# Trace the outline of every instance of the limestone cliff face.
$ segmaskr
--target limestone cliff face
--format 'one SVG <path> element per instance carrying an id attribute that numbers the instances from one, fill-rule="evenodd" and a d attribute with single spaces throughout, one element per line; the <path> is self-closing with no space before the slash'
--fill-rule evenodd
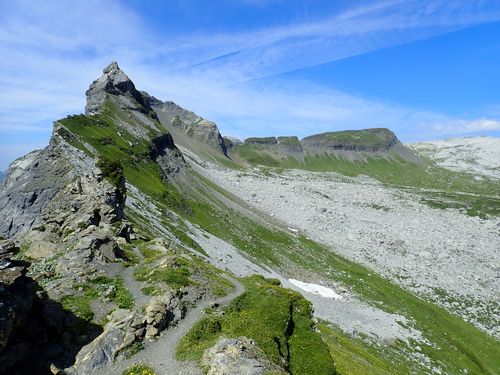
<path id="1" fill-rule="evenodd" d="M 383 128 L 374 128 L 376 129 L 351 130 L 318 134 L 306 137 L 300 140 L 294 136 L 287 136 L 258 138 L 254 137 L 245 139 L 244 145 L 252 147 L 254 152 L 260 153 L 268 158 L 280 159 L 290 157 L 302 162 L 308 156 L 321 155 L 326 153 L 348 161 L 363 160 L 367 157 L 388 158 L 400 157 L 414 163 L 423 162 L 413 151 L 403 145 L 391 130 Z M 231 148 L 230 156 L 236 160 L 238 146 Z"/>
<path id="2" fill-rule="evenodd" d="M 48 147 L 42 150 L 35 151 L 13 162 L 10 167 L 0 185 L 0 215 L 5 219 L 0 221 L 0 236 L 11 237 L 34 226 L 42 221 L 42 212 L 50 202 L 54 196 L 76 176 L 89 173 L 94 163 L 89 157 L 66 142 L 58 133 L 58 129 L 56 125 Z"/>
<path id="3" fill-rule="evenodd" d="M 277 145 L 279 150 L 286 154 L 300 154 L 303 152 L 303 148 L 301 144 L 296 136 L 288 136 L 286 137 L 282 136 L 277 138 Z"/>
<path id="4" fill-rule="evenodd" d="M 266 137 L 264 138 L 253 137 L 245 139 L 244 143 L 245 145 L 258 146 L 274 146 L 278 143 L 276 137 Z"/>
<path id="5" fill-rule="evenodd" d="M 314 135 L 301 139 L 300 144 L 306 149 L 318 152 L 333 150 L 353 151 L 376 152 L 383 152 L 388 151 L 395 146 L 399 142 L 394 133 L 388 129 L 379 128 L 375 129 L 368 129 L 356 131 L 352 131 L 332 132 Z"/>
<path id="6" fill-rule="evenodd" d="M 173 134 L 175 141 L 185 147 L 192 148 L 189 140 L 195 140 L 221 151 L 225 156 L 227 153 L 227 148 L 217 126 L 214 122 L 201 118 L 193 112 L 183 108 L 171 101 L 167 101 L 163 102 L 160 100 L 143 92 L 142 94 L 149 99 L 149 103 L 156 112 L 162 125 Z"/>
<path id="7" fill-rule="evenodd" d="M 151 106 L 157 111 L 161 112 L 162 116 L 164 117 L 162 123 L 164 122 L 171 123 L 176 116 L 177 116 L 181 119 L 186 123 L 191 123 L 196 122 L 203 119 L 197 115 L 193 112 L 185 109 L 175 103 L 171 101 L 162 101 L 152 96 L 145 92 L 141 93 L 148 99 Z"/>
<path id="8" fill-rule="evenodd" d="M 154 139 L 150 146 L 150 155 L 152 160 L 159 166 L 162 173 L 162 178 L 166 179 L 170 174 L 177 173 L 185 169 L 186 163 L 181 153 L 175 145 L 172 136 L 169 134 L 165 134 Z"/>

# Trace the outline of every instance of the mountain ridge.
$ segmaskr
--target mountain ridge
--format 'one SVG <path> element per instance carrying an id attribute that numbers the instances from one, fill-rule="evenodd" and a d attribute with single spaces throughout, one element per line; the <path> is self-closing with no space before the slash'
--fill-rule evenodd
<path id="1" fill-rule="evenodd" d="M 173 326 L 193 312 L 236 287 L 222 276 L 228 271 L 242 278 L 246 291 L 224 310 L 214 305 L 183 340 L 185 353 L 193 352 L 192 359 L 200 360 L 205 349 L 216 348 L 218 335 L 249 336 L 273 363 L 289 373 L 334 374 L 333 357 L 341 373 L 397 373 L 428 372 L 455 373 L 465 368 L 474 373 L 491 373 L 497 367 L 500 350 L 495 329 L 495 294 L 482 284 L 494 286 L 494 262 L 458 272 L 465 259 L 477 259 L 473 239 L 468 238 L 466 257 L 460 239 L 449 244 L 437 237 L 451 223 L 459 224 L 453 235 L 461 239 L 475 227 L 485 252 L 482 259 L 489 259 L 499 212 L 494 180 L 473 180 L 469 175 L 445 171 L 426 159 L 415 163 L 397 154 L 389 158 L 387 151 L 399 146 L 395 134 L 385 129 L 321 134 L 309 140 L 314 148 L 353 153 L 351 159 L 325 152 L 304 157 L 304 165 L 281 156 L 304 149 L 296 137 L 270 137 L 223 149 L 226 144 L 215 124 L 170 102 L 163 102 L 139 90 L 113 61 L 87 91 L 88 113 L 56 120 L 50 146 L 15 161 L 0 185 L 0 213 L 11 219 L 3 232 L 19 244 L 16 257 L 26 262 L 24 270 L 12 275 L 11 283 L 22 282 L 24 276 L 35 279 L 42 289 L 7 330 L 0 326 L 0 371 L 16 362 L 28 372 L 52 364 L 51 372 L 120 374 L 135 360 L 125 358 L 141 348 L 153 368 L 165 363 L 201 374 L 203 370 L 171 358 L 156 358 L 154 345 L 166 345 Z M 39 331 L 49 338 L 51 354 L 19 327 L 20 322 L 41 307 L 44 322 Z M 333 289 L 339 300 L 308 294 L 288 280 L 304 280 Z M 448 265 L 444 274 L 464 273 L 462 284 L 452 278 L 436 277 L 434 264 Z M 242 145 L 259 156 L 252 168 L 244 168 L 249 158 L 233 151 Z M 312 298 L 322 321 L 313 323 L 310 303 L 286 286 Z M 307 172 L 332 165 L 345 174 Z M 20 365 L 24 350 L 30 351 L 29 362 Z M 285 152 L 277 156 L 271 148 L 280 146 Z M 464 294 L 481 287 L 476 298 Z M 0 268 L 0 276 L 7 275 L 12 267 Z M 267 309 L 258 308 L 271 298 L 273 302 Z M 26 349 L 13 344 L 22 337 Z M 13 259 L 0 250 L 1 261 Z M 426 231 L 426 235 L 412 236 L 421 228 Z M 1 246 L 13 250 L 13 241 Z M 421 270 L 419 261 L 430 266 Z M 444 205 L 443 211 L 433 205 Z"/>

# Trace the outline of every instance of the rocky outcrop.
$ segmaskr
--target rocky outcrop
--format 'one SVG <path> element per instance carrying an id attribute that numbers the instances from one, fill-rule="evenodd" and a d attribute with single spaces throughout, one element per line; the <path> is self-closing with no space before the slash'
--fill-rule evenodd
<path id="1" fill-rule="evenodd" d="M 260 375 L 268 373 L 279 374 L 285 374 L 285 371 L 279 367 L 270 363 L 266 358 L 262 351 L 257 346 L 254 341 L 245 337 L 241 337 L 237 339 L 230 339 L 221 337 L 215 345 L 205 351 L 202 360 L 202 364 L 209 367 L 208 375 Z"/>
<path id="2" fill-rule="evenodd" d="M 92 342 L 82 348 L 76 357 L 74 365 L 65 370 L 67 374 L 84 375 L 98 373 L 101 369 L 115 360 L 119 353 L 127 350 L 127 348 L 135 342 L 141 342 L 144 331 L 144 325 L 142 316 L 125 309 L 119 309 L 111 313 L 108 317 L 110 321 L 106 325 L 103 333 Z"/>
<path id="3" fill-rule="evenodd" d="M 179 320 L 184 318 L 187 309 L 183 301 L 178 297 L 180 296 L 170 291 L 163 295 L 152 299 L 149 305 L 147 306 L 146 311 L 145 323 L 147 324 L 145 337 L 150 338 L 157 336 L 162 331 L 168 327 L 169 325 L 176 324 Z"/>
<path id="4" fill-rule="evenodd" d="M 77 176 L 89 174 L 94 163 L 87 155 L 71 146 L 58 134 L 59 126 L 55 125 L 53 134 L 48 147 L 42 150 L 35 151 L 13 162 L 10 166 L 5 177 L 0 184 L 0 216 L 4 218 L 0 223 L 0 235 L 10 237 L 34 227 L 42 221 L 42 212 L 56 195 L 60 191 Z"/>
<path id="5" fill-rule="evenodd" d="M 277 144 L 277 139 L 274 137 L 266 137 L 264 138 L 253 137 L 245 139 L 244 143 L 245 145 L 258 146 L 273 146 Z"/>
<path id="6" fill-rule="evenodd" d="M 296 136 L 281 136 L 277 138 L 277 144 L 278 148 L 282 153 L 289 154 L 300 154 L 304 151 L 301 144 Z"/>
<path id="7" fill-rule="evenodd" d="M 162 174 L 162 178 L 165 179 L 173 173 L 177 173 L 184 170 L 187 166 L 187 165 L 180 151 L 175 145 L 172 136 L 168 133 L 154 139 L 150 146 L 150 157 L 160 167 Z"/>
<path id="8" fill-rule="evenodd" d="M 143 95 L 148 98 L 149 102 L 154 110 L 155 110 L 162 125 L 173 134 L 175 141 L 186 147 L 190 148 L 187 139 L 191 138 L 221 151 L 225 156 L 227 152 L 227 148 L 217 126 L 214 122 L 204 119 L 198 116 L 193 112 L 186 110 L 175 103 L 171 101 L 167 101 L 163 102 L 154 97 L 143 92 Z"/>
<path id="9" fill-rule="evenodd" d="M 141 92 L 149 101 L 150 105 L 157 111 L 161 112 L 163 119 L 162 123 L 165 122 L 171 123 L 177 117 L 185 123 L 187 124 L 196 122 L 201 120 L 202 118 L 197 115 L 193 112 L 185 109 L 175 103 L 171 101 L 162 101 L 152 96 L 145 92 Z M 176 124 L 177 127 L 182 124 Z"/>
<path id="10" fill-rule="evenodd" d="M 417 155 L 399 141 L 392 131 L 382 128 L 376 129 L 352 130 L 319 134 L 306 137 L 299 141 L 297 137 L 293 136 L 267 137 L 263 138 L 253 137 L 245 139 L 244 145 L 251 146 L 253 151 L 261 155 L 264 165 L 278 165 L 280 159 L 291 157 L 301 164 L 308 157 L 329 154 L 339 159 L 349 161 L 364 160 L 368 157 L 391 159 L 400 158 L 413 163 L 423 162 Z M 229 156 L 236 161 L 246 157 L 244 152 L 240 153 L 237 145 L 232 144 Z M 254 159 L 255 153 L 251 154 Z"/>
<path id="11" fill-rule="evenodd" d="M 103 75 L 97 80 L 92 83 L 86 93 L 87 99 L 85 110 L 86 115 L 94 115 L 100 113 L 103 103 L 107 100 L 111 100 L 123 108 L 134 111 L 138 111 L 155 119 L 157 119 L 156 115 L 150 106 L 149 102 L 143 94 L 136 89 L 134 84 L 129 78 L 118 66 L 117 62 L 111 62 L 103 71 Z"/>
<path id="12" fill-rule="evenodd" d="M 239 139 L 235 137 L 229 136 L 224 136 L 223 139 L 227 149 L 229 149 L 228 150 L 234 146 L 241 145 L 244 143 Z"/>
<path id="13" fill-rule="evenodd" d="M 225 150 L 224 142 L 216 124 L 214 122 L 207 120 L 201 120 L 196 123 L 190 124 L 187 130 L 188 134 L 192 132 L 192 136 L 216 147 L 220 147 Z"/>
<path id="14" fill-rule="evenodd" d="M 116 187 L 103 177 L 100 168 L 94 167 L 87 176 L 79 176 L 72 182 L 60 189 L 38 215 L 39 220 L 37 225 L 33 226 L 33 230 L 17 235 L 20 241 L 28 244 L 25 254 L 34 259 L 43 259 L 62 249 L 58 243 L 71 235 L 78 234 L 83 235 L 85 230 L 87 234 L 81 241 L 87 242 L 80 247 L 92 249 L 95 256 L 97 249 L 106 259 L 113 260 L 121 254 L 119 248 L 106 232 L 101 231 L 97 228 L 102 225 L 109 225 L 123 218 L 126 198 Z M 93 160 L 89 159 L 90 166 L 94 164 Z"/>
<path id="15" fill-rule="evenodd" d="M 315 152 L 319 152 L 336 150 L 349 151 L 358 151 L 371 152 L 388 151 L 395 146 L 399 142 L 394 133 L 388 129 L 378 128 L 376 129 L 355 130 L 351 131 L 332 132 L 314 135 L 302 139 L 300 142 L 304 149 Z"/>
<path id="16" fill-rule="evenodd" d="M 12 258 L 20 251 L 13 242 L 6 240 L 0 240 L 0 374 L 15 373 L 12 369 L 16 368 L 27 374 L 45 374 L 51 361 L 64 354 L 64 347 L 56 342 L 63 330 L 66 314 L 59 303 L 41 298 L 42 294 L 37 294 L 38 285 L 34 280 L 26 275 L 29 263 Z"/>
<path id="17" fill-rule="evenodd" d="M 29 263 L 22 261 L 12 259 L 19 250 L 12 241 L 4 240 L 0 240 L 0 343 L 0 369 L 5 368 L 7 364 L 14 362 L 19 355 L 11 353 L 6 354 L 4 350 L 9 342 L 16 334 L 25 323 L 36 297 L 37 284 L 31 278 L 25 277 Z"/>
<path id="18" fill-rule="evenodd" d="M 94 374 L 109 364 L 113 363 L 120 355 L 125 355 L 131 350 L 134 343 L 139 343 L 145 338 L 152 339 L 169 326 L 176 323 L 183 318 L 186 312 L 186 308 L 178 295 L 172 292 L 168 292 L 163 295 L 152 299 L 146 308 L 145 315 L 125 309 L 119 309 L 112 312 L 108 317 L 109 321 L 101 335 L 80 350 L 76 357 L 74 365 L 64 370 L 69 374 L 81 375 Z"/>

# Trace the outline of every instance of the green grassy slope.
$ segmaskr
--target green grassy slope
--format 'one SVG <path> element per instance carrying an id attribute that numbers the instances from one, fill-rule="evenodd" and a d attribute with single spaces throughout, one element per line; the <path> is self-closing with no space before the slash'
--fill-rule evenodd
<path id="1" fill-rule="evenodd" d="M 292 235 L 259 219 L 249 217 L 227 204 L 230 196 L 189 170 L 184 179 L 173 184 L 162 179 L 157 166 L 149 156 L 149 141 L 163 132 L 149 129 L 149 139 L 139 140 L 117 124 L 124 118 L 116 108 L 110 108 L 107 115 L 96 117 L 77 116 L 59 121 L 72 133 L 59 132 L 68 141 L 89 154 L 95 156 L 85 145 L 90 144 L 99 154 L 121 164 L 125 178 L 153 201 L 158 213 L 169 209 L 177 212 L 182 220 L 176 224 L 168 217 L 158 217 L 159 222 L 195 252 L 201 251 L 192 239 L 183 221 L 188 221 L 199 226 L 203 230 L 226 241 L 257 262 L 278 269 L 290 266 L 304 268 L 343 284 L 365 301 L 385 311 L 404 315 L 415 329 L 420 330 L 428 341 L 428 345 L 419 344 L 422 352 L 447 373 L 494 374 L 500 367 L 500 344 L 491 337 L 440 308 L 413 295 L 363 267 L 336 255 L 332 251 L 302 237 Z M 486 205 L 494 211 L 498 209 L 498 198 L 494 197 L 489 200 L 475 195 L 478 191 L 486 195 L 494 187 L 486 183 L 468 181 L 465 174 L 447 174 L 435 168 L 414 170 L 401 161 L 371 160 L 363 164 L 336 161 L 336 169 L 348 175 L 367 174 L 388 183 L 414 187 L 420 185 L 429 189 L 446 189 L 446 200 L 453 191 L 461 205 L 464 201 L 459 189 L 471 192 L 466 196 L 480 200 L 480 211 Z M 343 358 L 345 369 L 349 367 L 349 356 L 369 363 L 374 373 L 392 372 L 401 374 L 427 372 L 426 368 L 414 361 L 409 354 L 412 349 L 400 341 L 393 347 L 370 347 L 360 341 L 353 341 L 346 335 L 344 339 L 334 343 L 327 340 L 333 357 Z M 333 161 L 327 154 L 306 161 L 311 170 L 327 169 Z M 152 232 L 146 216 L 128 217 L 146 232 Z M 288 167 L 286 163 L 279 162 L 278 167 Z M 425 193 L 422 199 L 430 199 L 431 195 Z M 432 194 L 444 194 L 441 190 Z M 340 332 L 331 334 L 340 336 Z"/>
<path id="2" fill-rule="evenodd" d="M 272 362 L 282 366 L 291 374 L 328 375 L 336 374 L 335 367 L 328 348 L 319 335 L 313 328 L 311 304 L 298 293 L 278 286 L 280 281 L 265 279 L 261 276 L 256 275 L 243 280 L 246 287 L 246 292 L 234 300 L 222 316 L 210 316 L 200 321 L 186 336 L 177 350 L 177 358 L 182 359 L 191 359 L 200 360 L 204 350 L 214 344 L 220 336 L 237 338 L 243 336 L 252 338 Z"/>

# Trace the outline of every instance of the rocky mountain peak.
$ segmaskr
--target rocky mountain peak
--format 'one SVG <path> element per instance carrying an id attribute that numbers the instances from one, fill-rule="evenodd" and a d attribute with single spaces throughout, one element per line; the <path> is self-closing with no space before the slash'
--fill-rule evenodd
<path id="1" fill-rule="evenodd" d="M 118 70 L 123 73 L 120 69 L 116 61 L 112 61 L 108 66 L 103 69 L 103 73 L 106 74 L 107 74 L 114 70 Z"/>
<path id="2" fill-rule="evenodd" d="M 126 74 L 121 70 L 116 62 L 111 62 L 108 66 L 103 69 L 103 75 L 97 80 L 92 83 L 86 93 L 87 101 L 85 109 L 87 115 L 97 115 L 102 109 L 103 104 L 108 100 L 118 105 L 120 108 L 138 111 L 156 119 L 156 116 L 152 110 L 148 101 L 136 88 L 134 84 Z"/>

